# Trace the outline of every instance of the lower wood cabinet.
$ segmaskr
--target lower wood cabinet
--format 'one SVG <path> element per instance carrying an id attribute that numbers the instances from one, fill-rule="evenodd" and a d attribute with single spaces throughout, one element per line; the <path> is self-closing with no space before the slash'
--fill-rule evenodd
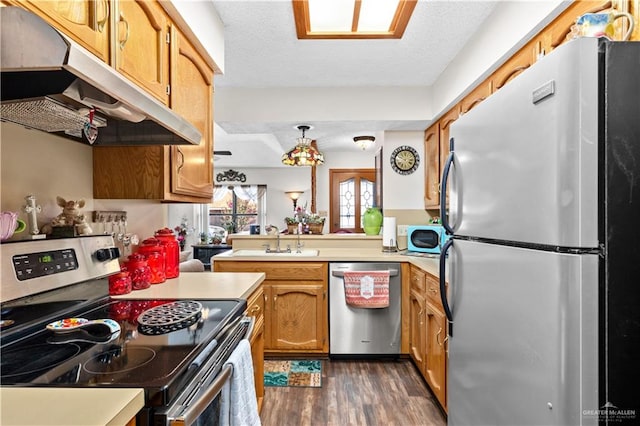
<path id="1" fill-rule="evenodd" d="M 265 321 L 264 352 L 271 355 L 296 353 L 313 354 L 328 354 L 328 300 L 327 296 L 328 276 L 328 266 L 326 262 L 263 262 L 241 261 L 218 261 L 213 263 L 214 272 L 264 272 L 267 276 L 263 283 L 264 297 L 264 315 Z"/>
<path id="2" fill-rule="evenodd" d="M 423 374 L 431 389 L 442 406 L 446 410 L 447 406 L 446 402 L 446 388 L 447 354 L 446 347 L 447 339 L 447 324 L 446 317 L 440 308 L 435 307 L 431 302 L 425 302 L 425 335 L 426 341 Z"/>
<path id="3" fill-rule="evenodd" d="M 447 322 L 440 299 L 438 278 L 411 264 L 410 273 L 410 304 L 409 308 L 410 322 L 409 344 L 411 357 L 441 405 L 445 411 L 447 410 L 446 391 L 447 365 Z"/>
<path id="4" fill-rule="evenodd" d="M 254 328 L 250 340 L 251 349 L 254 373 L 254 379 L 259 412 L 262 407 L 264 396 L 264 304 L 263 286 L 259 285 L 261 286 L 253 292 L 247 301 L 247 308 L 244 314 L 255 318 Z"/>

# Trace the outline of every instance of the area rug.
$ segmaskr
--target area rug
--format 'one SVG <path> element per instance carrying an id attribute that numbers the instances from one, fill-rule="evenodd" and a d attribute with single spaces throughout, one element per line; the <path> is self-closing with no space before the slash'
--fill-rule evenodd
<path id="1" fill-rule="evenodd" d="M 276 387 L 321 387 L 322 363 L 320 360 L 264 360 L 264 385 Z"/>

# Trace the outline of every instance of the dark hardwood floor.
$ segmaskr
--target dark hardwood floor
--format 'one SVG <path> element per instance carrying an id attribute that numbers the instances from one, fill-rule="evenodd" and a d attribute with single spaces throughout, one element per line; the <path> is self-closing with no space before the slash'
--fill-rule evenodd
<path id="1" fill-rule="evenodd" d="M 323 360 L 322 388 L 266 387 L 261 419 L 264 426 L 338 425 L 371 426 L 377 425 L 420 426 L 446 426 L 446 419 L 430 391 L 410 360 L 388 361 Z"/>

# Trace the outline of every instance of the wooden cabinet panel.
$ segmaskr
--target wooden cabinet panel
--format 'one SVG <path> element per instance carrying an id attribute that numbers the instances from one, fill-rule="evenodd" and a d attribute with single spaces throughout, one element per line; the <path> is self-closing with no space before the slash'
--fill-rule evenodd
<path id="1" fill-rule="evenodd" d="M 101 199 L 150 199 L 180 202 L 209 203 L 213 195 L 213 161 L 212 157 L 213 129 L 213 72 L 183 37 L 176 32 L 175 43 L 183 53 L 178 56 L 172 67 L 172 86 L 178 88 L 171 99 L 173 109 L 197 127 L 204 136 L 198 146 L 162 146 L 94 147 L 93 156 L 93 176 L 94 198 Z"/>
<path id="2" fill-rule="evenodd" d="M 264 296 L 262 284 L 258 289 L 254 291 L 247 301 L 247 308 L 244 314 L 255 318 L 254 328 L 250 340 L 254 373 L 254 378 L 258 408 L 261 409 L 264 397 Z"/>
<path id="3" fill-rule="evenodd" d="M 471 91 L 460 103 L 460 115 L 464 114 L 470 111 L 470 110 L 490 96 L 492 92 L 492 80 L 486 80 Z"/>
<path id="4" fill-rule="evenodd" d="M 265 321 L 265 351 L 270 354 L 289 353 L 309 353 L 328 354 L 328 300 L 327 296 L 328 280 L 328 266 L 326 262 L 275 262 L 219 261 L 213 263 L 214 272 L 264 272 L 267 279 L 263 282 L 264 294 L 263 306 Z"/>
<path id="5" fill-rule="evenodd" d="M 410 291 L 410 300 L 409 311 L 410 321 L 409 344 L 410 355 L 419 371 L 424 375 L 426 344 L 425 319 L 425 300 L 421 293 L 413 287 Z"/>
<path id="6" fill-rule="evenodd" d="M 425 209 L 436 209 L 439 207 L 440 185 L 440 174 L 441 176 L 440 161 L 439 124 L 437 121 L 425 131 L 425 147 L 424 151 L 425 159 L 425 197 L 424 201 L 425 205 Z"/>
<path id="7" fill-rule="evenodd" d="M 324 327 L 324 316 L 327 310 L 326 305 L 325 289 L 323 285 L 311 282 L 303 282 L 292 284 L 290 282 L 282 283 L 275 281 L 267 284 L 267 310 L 269 317 L 267 347 L 275 352 L 283 350 L 300 352 L 319 351 L 328 351 L 328 344 Z"/>
<path id="8" fill-rule="evenodd" d="M 171 193 L 211 199 L 213 195 L 213 71 L 195 49 L 191 43 L 179 31 L 175 30 L 173 40 L 171 68 L 171 87 L 176 88 L 171 94 L 171 108 L 194 125 L 202 133 L 202 140 L 198 146 L 171 146 Z"/>
<path id="9" fill-rule="evenodd" d="M 423 294 L 426 290 L 426 272 L 416 266 L 412 265 L 410 267 L 410 285 L 411 289 L 414 289 L 420 293 L 418 294 Z"/>
<path id="10" fill-rule="evenodd" d="M 447 340 L 447 326 L 446 317 L 439 308 L 437 308 L 427 301 L 425 305 L 426 321 L 426 344 L 424 366 L 424 374 L 427 382 L 442 406 L 446 411 L 446 370 L 447 366 L 446 362 L 447 356 L 446 348 Z"/>
<path id="11" fill-rule="evenodd" d="M 169 105 L 168 85 L 169 81 L 169 22 L 168 17 L 158 2 L 146 0 L 115 1 L 114 32 L 113 64 L 117 70 L 138 85 L 144 88 L 164 104 Z"/>
<path id="12" fill-rule="evenodd" d="M 510 58 L 507 62 L 494 72 L 491 78 L 493 90 L 495 92 L 501 88 L 511 80 L 533 64 L 535 52 L 532 45 L 529 44 L 520 50 Z"/>
<path id="13" fill-rule="evenodd" d="M 7 2 L 30 10 L 70 37 L 76 42 L 105 62 L 109 64 L 109 47 L 110 27 L 109 23 L 110 13 L 110 0 L 78 0 L 74 1 L 62 0 L 30 0 L 28 1 L 13 1 Z"/>
<path id="14" fill-rule="evenodd" d="M 442 304 L 440 289 L 440 283 L 438 278 L 430 274 L 425 274 L 426 292 L 427 300 L 435 306 L 442 310 L 443 309 Z M 445 284 L 445 290 L 447 287 Z"/>

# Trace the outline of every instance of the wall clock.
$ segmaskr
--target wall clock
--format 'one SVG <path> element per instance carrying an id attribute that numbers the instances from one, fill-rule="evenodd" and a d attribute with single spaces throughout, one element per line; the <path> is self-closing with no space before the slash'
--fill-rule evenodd
<path id="1" fill-rule="evenodd" d="M 403 175 L 408 175 L 414 172 L 418 168 L 420 160 L 417 151 L 413 147 L 404 145 L 395 149 L 392 153 L 390 158 L 391 166 L 396 173 Z"/>

